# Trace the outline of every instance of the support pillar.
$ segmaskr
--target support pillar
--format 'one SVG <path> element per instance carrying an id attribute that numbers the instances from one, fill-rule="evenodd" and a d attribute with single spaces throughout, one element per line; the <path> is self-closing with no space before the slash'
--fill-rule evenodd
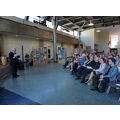
<path id="1" fill-rule="evenodd" d="M 81 38 L 81 34 L 80 27 L 78 32 L 79 34 L 79 55 L 80 53 L 80 44 Z"/>
<path id="2" fill-rule="evenodd" d="M 56 42 L 56 32 L 57 28 L 56 23 L 57 25 L 56 18 L 54 15 L 53 20 L 53 42 L 54 40 L 53 45 L 54 51 L 53 49 L 54 57 L 54 62 L 57 62 L 57 55 Z"/>
<path id="3" fill-rule="evenodd" d="M 21 46 L 22 54 L 22 62 L 24 62 L 24 54 L 23 45 Z"/>

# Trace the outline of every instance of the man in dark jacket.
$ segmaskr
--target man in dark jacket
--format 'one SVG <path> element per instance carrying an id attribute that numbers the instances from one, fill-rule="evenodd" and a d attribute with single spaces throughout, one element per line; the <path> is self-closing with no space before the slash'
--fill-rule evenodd
<path id="1" fill-rule="evenodd" d="M 76 80 L 79 80 L 81 76 L 82 76 L 84 71 L 88 70 L 88 67 L 94 68 L 95 62 L 93 58 L 93 56 L 91 56 L 90 59 L 91 60 L 86 63 L 88 64 L 85 64 L 79 68 L 78 73 L 77 71 L 77 76 Z"/>
<path id="2" fill-rule="evenodd" d="M 12 73 L 13 78 L 14 78 L 18 77 L 17 72 L 17 63 L 18 61 L 16 53 L 16 48 L 12 48 L 12 51 L 10 51 L 9 56 L 10 62 Z"/>

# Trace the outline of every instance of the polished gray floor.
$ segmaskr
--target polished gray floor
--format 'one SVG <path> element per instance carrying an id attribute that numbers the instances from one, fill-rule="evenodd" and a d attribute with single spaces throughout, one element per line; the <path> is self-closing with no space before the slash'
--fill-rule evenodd
<path id="1" fill-rule="evenodd" d="M 99 93 L 96 91 L 92 91 L 88 88 L 90 87 L 83 84 L 80 84 L 80 81 L 76 81 L 73 75 L 71 75 L 69 71 L 62 68 L 62 65 L 60 64 L 54 63 L 56 64 L 51 64 L 43 65 L 35 67 L 27 67 L 26 70 L 22 71 L 19 72 L 20 76 L 20 77 L 16 79 L 12 79 L 12 77 L 10 76 L 5 79 L 0 81 L 0 85 L 4 86 L 7 89 L 11 91 L 27 98 L 31 100 L 39 103 L 45 105 L 115 105 L 120 104 L 117 100 L 118 100 L 118 93 L 111 93 L 108 95 L 105 93 Z"/>

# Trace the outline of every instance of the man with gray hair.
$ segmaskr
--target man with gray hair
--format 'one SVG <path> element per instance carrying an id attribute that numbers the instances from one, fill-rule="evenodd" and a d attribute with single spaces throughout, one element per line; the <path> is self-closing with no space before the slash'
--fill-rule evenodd
<path id="1" fill-rule="evenodd" d="M 12 49 L 9 54 L 9 56 L 11 68 L 13 78 L 17 78 L 18 77 L 17 72 L 17 59 L 16 48 L 12 48 Z"/>

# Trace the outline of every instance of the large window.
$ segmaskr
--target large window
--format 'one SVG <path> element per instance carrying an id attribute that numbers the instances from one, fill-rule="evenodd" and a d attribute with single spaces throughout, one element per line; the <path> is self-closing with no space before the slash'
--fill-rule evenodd
<path id="1" fill-rule="evenodd" d="M 22 19 L 23 19 L 26 17 L 24 16 L 15 16 Z"/>
<path id="2" fill-rule="evenodd" d="M 48 27 L 53 29 L 53 27 L 52 22 L 46 21 L 47 28 Z"/>
<path id="3" fill-rule="evenodd" d="M 118 48 L 118 35 L 112 35 L 111 38 L 111 48 Z"/>

